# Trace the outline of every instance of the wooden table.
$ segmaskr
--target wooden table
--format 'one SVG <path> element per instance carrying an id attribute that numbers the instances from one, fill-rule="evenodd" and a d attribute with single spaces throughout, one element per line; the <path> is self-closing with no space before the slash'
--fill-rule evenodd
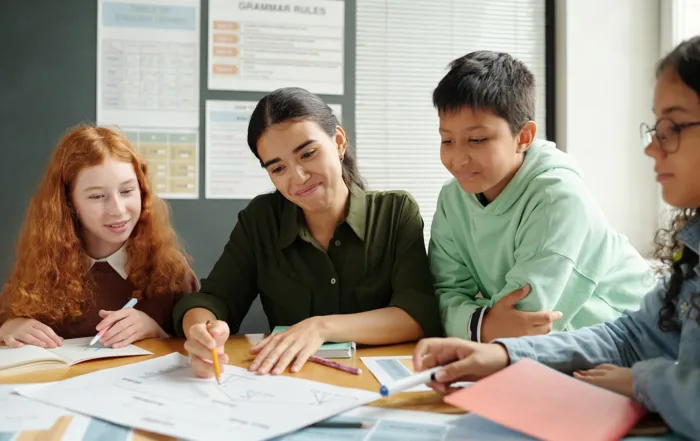
<path id="1" fill-rule="evenodd" d="M 135 344 L 154 353 L 150 356 L 140 356 L 90 361 L 68 367 L 10 376 L 0 376 L 0 384 L 38 383 L 61 380 L 108 368 L 126 365 L 177 352 L 185 354 L 184 339 L 148 339 Z M 306 363 L 302 370 L 295 374 L 284 373 L 287 375 L 326 383 L 346 387 L 377 391 L 380 385 L 358 357 L 365 356 L 388 356 L 411 355 L 415 344 L 409 343 L 389 346 L 358 349 L 356 356 L 351 359 L 335 360 L 351 366 L 363 368 L 363 375 L 354 375 L 313 363 Z M 374 402 L 369 405 L 382 407 L 445 413 L 465 413 L 463 411 L 443 403 L 441 396 L 433 392 L 414 392 L 397 394 Z M 248 352 L 250 347 L 263 338 L 264 334 L 235 335 L 226 342 L 225 351 L 232 365 L 247 368 L 254 358 Z"/>
<path id="2" fill-rule="evenodd" d="M 38 383 L 62 380 L 108 368 L 126 365 L 177 352 L 184 354 L 184 339 L 170 339 L 166 340 L 150 339 L 139 342 L 135 345 L 154 353 L 151 355 L 89 361 L 69 367 L 10 376 L 0 376 L 0 384 Z M 354 375 L 313 363 L 306 363 L 301 371 L 295 374 L 284 373 L 287 375 L 332 384 L 338 386 L 377 391 L 380 385 L 358 357 L 363 356 L 390 356 L 411 355 L 415 344 L 410 343 L 381 347 L 358 349 L 356 356 L 351 359 L 335 360 L 351 366 L 360 367 L 363 371 L 362 375 Z M 460 409 L 444 404 L 441 396 L 433 392 L 400 393 L 374 402 L 368 405 L 389 408 L 445 413 L 465 413 Z M 264 337 L 263 333 L 250 335 L 237 335 L 230 338 L 226 344 L 225 351 L 232 365 L 247 368 L 254 358 L 249 353 L 249 348 Z M 46 439 L 59 441 L 70 419 L 58 421 L 50 431 L 39 433 L 23 433 L 23 441 Z M 138 431 L 135 440 L 157 440 L 170 439 Z"/>
<path id="3" fill-rule="evenodd" d="M 135 345 L 154 353 L 153 355 L 91 361 L 66 368 L 48 370 L 13 376 L 0 376 L 0 384 L 38 383 L 61 380 L 108 368 L 126 365 L 177 352 L 184 354 L 184 339 L 173 339 L 165 340 L 151 339 L 139 342 Z M 299 373 L 286 375 L 332 384 L 338 386 L 378 391 L 380 385 L 358 357 L 365 356 L 411 356 L 415 343 L 388 346 L 358 349 L 356 356 L 351 359 L 336 360 L 342 363 L 363 369 L 363 374 L 359 376 L 353 375 L 313 363 L 307 363 Z M 367 404 L 371 406 L 408 410 L 456 414 L 464 414 L 463 410 L 446 405 L 439 394 L 432 392 L 413 392 L 398 394 Z M 249 353 L 249 348 L 263 338 L 263 334 L 232 336 L 224 348 L 232 365 L 247 368 L 254 358 Z M 69 422 L 71 417 L 62 417 L 50 430 L 42 432 L 23 432 L 21 441 L 59 441 Z M 170 438 L 139 431 L 134 431 L 134 441 L 157 441 L 172 440 Z"/>

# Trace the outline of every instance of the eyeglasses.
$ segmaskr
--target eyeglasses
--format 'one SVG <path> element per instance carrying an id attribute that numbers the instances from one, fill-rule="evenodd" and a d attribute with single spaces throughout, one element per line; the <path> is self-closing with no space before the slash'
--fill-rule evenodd
<path id="1" fill-rule="evenodd" d="M 663 118 L 658 120 L 655 126 L 651 127 L 645 123 L 640 124 L 640 133 L 644 149 L 656 138 L 661 149 L 667 153 L 674 153 L 678 151 L 680 134 L 684 129 L 695 126 L 700 126 L 700 121 L 696 122 L 676 123 L 667 118 Z"/>

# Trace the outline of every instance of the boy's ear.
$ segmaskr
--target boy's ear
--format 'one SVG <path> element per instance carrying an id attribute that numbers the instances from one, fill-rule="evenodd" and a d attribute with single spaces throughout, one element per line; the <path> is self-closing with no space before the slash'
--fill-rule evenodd
<path id="1" fill-rule="evenodd" d="M 537 129 L 536 123 L 533 121 L 528 121 L 523 127 L 520 132 L 518 142 L 518 147 L 517 152 L 522 153 L 526 151 L 531 145 L 534 140 L 536 135 Z"/>

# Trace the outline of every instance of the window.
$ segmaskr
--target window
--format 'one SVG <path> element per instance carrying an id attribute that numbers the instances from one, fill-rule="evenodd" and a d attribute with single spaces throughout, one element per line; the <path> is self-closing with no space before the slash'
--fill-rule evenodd
<path id="1" fill-rule="evenodd" d="M 678 0 L 679 20 L 679 32 L 678 34 L 681 40 L 685 40 L 694 36 L 700 35 L 700 0 Z M 675 43 L 681 43 L 679 41 Z"/>
<path id="2" fill-rule="evenodd" d="M 439 192 L 442 186 L 450 177 L 440 162 L 439 152 L 438 117 L 432 105 L 432 91 L 446 72 L 447 65 L 455 58 L 475 50 L 490 50 L 507 52 L 526 63 L 536 76 L 538 94 L 537 101 L 538 137 L 545 137 L 545 93 L 545 0 L 357 0 L 356 75 L 356 131 L 358 166 L 370 188 L 375 190 L 400 189 L 409 191 L 418 202 L 425 222 L 425 237 L 427 242 Z"/>

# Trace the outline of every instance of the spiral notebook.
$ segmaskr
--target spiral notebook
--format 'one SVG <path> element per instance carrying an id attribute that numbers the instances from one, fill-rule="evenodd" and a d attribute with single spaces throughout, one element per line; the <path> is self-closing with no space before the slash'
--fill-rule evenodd
<path id="1" fill-rule="evenodd" d="M 352 358 L 356 349 L 356 344 L 353 342 L 329 342 L 322 345 L 314 355 L 323 358 Z M 272 332 L 274 334 L 285 330 L 289 328 L 288 326 L 276 326 Z"/>

